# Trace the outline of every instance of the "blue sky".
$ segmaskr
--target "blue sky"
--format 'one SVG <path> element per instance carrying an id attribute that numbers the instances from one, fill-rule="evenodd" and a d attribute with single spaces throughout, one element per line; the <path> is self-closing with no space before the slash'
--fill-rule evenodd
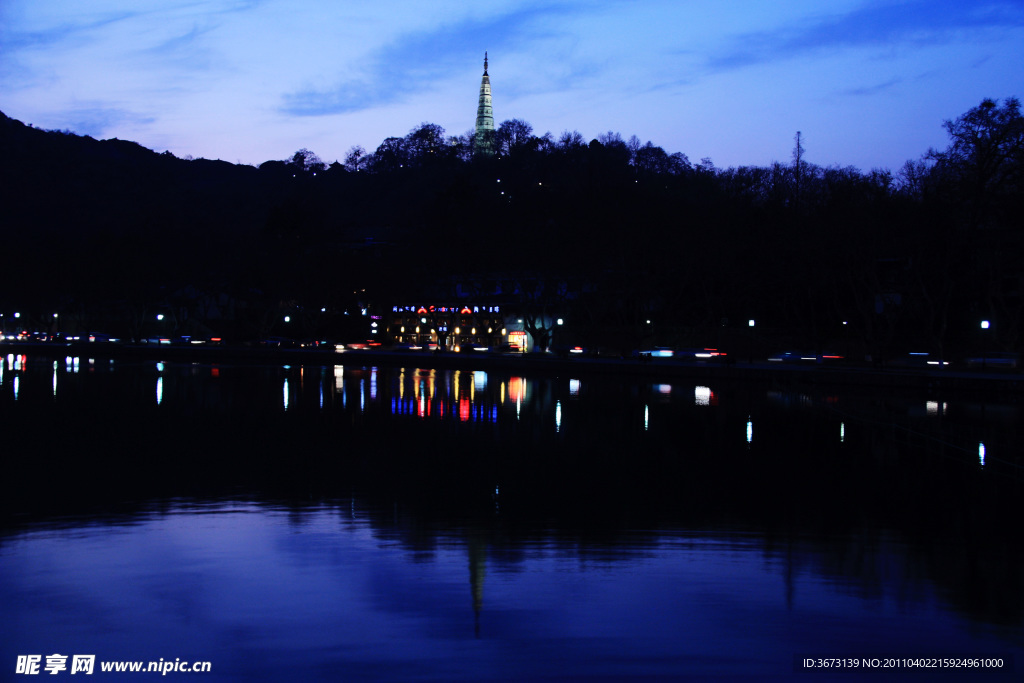
<path id="1" fill-rule="evenodd" d="M 305 146 L 330 163 L 358 144 L 372 151 L 387 136 L 401 136 L 424 121 L 442 125 L 450 135 L 468 132 L 474 124 L 483 53 L 488 50 L 496 122 L 518 117 L 531 123 L 537 133 L 578 130 L 588 139 L 611 130 L 723 167 L 789 161 L 795 132 L 802 131 L 807 160 L 818 165 L 896 168 L 947 142 L 941 125 L 987 98 L 1024 97 L 1024 2 L 1020 0 L 578 0 L 469 3 L 459 0 L 1 0 L 0 5 L 0 109 L 9 116 L 46 129 L 67 129 L 94 137 L 130 139 L 158 151 L 252 164 L 286 157 Z"/>

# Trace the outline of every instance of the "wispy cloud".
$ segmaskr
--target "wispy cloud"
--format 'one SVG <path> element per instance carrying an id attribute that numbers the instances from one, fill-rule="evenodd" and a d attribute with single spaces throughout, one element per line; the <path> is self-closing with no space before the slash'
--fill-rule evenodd
<path id="1" fill-rule="evenodd" d="M 3 41 L 5 51 L 45 49 L 57 44 L 81 41 L 86 40 L 97 32 L 109 26 L 138 16 L 139 12 L 112 12 L 101 14 L 87 21 L 77 22 L 64 22 L 38 30 L 21 30 L 0 28 L 0 35 Z"/>
<path id="2" fill-rule="evenodd" d="M 164 67 L 171 66 L 192 71 L 208 69 L 216 62 L 217 52 L 203 39 L 217 28 L 217 24 L 206 22 L 204 26 L 196 22 L 188 29 L 157 44 L 142 51 L 141 56 L 158 61 Z"/>
<path id="3" fill-rule="evenodd" d="M 848 89 L 840 94 L 857 97 L 871 96 L 891 89 L 903 83 L 905 79 L 899 78 L 895 78 L 884 82 L 871 85 Z"/>
<path id="4" fill-rule="evenodd" d="M 934 44 L 946 42 L 967 31 L 995 28 L 1018 28 L 1024 26 L 1024 6 L 1017 0 L 911 0 L 900 2 L 875 2 L 844 15 L 824 17 L 818 20 L 785 27 L 775 31 L 759 32 L 738 36 L 727 49 L 711 57 L 706 64 L 714 70 L 727 70 L 755 64 L 789 59 L 833 49 L 867 46 L 890 46 L 901 43 Z"/>
<path id="5" fill-rule="evenodd" d="M 284 94 L 281 109 L 286 115 L 313 116 L 353 112 L 398 102 L 412 95 L 431 90 L 438 81 L 447 79 L 470 63 L 479 61 L 482 72 L 483 51 L 489 50 L 496 54 L 524 51 L 524 46 L 550 35 L 550 21 L 554 16 L 576 11 L 573 4 L 559 4 L 540 8 L 520 9 L 496 16 L 463 20 L 404 35 L 374 53 L 359 67 L 363 74 L 361 78 L 346 81 L 327 89 L 308 88 Z"/>
<path id="6" fill-rule="evenodd" d="M 107 136 L 109 131 L 114 130 L 125 124 L 138 125 L 147 125 L 155 122 L 157 118 L 141 114 L 123 108 L 106 106 L 102 104 L 87 104 L 60 112 L 54 112 L 54 118 L 67 122 L 67 128 L 81 135 L 87 135 L 97 138 L 103 138 Z"/>

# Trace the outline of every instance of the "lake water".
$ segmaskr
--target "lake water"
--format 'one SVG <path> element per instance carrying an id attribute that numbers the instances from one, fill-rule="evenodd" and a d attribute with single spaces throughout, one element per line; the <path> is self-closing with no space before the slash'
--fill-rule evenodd
<path id="1" fill-rule="evenodd" d="M 95 675 L 132 681 L 131 673 L 103 673 L 103 662 L 210 663 L 208 673 L 168 672 L 170 678 L 204 680 L 661 680 L 687 677 L 760 680 L 1018 680 L 1024 668 L 1021 407 L 1012 396 L 922 395 L 779 383 L 765 385 L 506 371 L 435 370 L 428 367 L 214 365 L 9 356 L 0 370 L 0 413 L 4 421 L 3 528 L 0 537 L 0 669 L 12 680 L 39 654 L 38 672 L 68 657 L 58 676 L 72 675 L 74 655 L 95 655 Z M 845 670 L 805 670 L 803 660 L 843 663 Z M 1001 663 L 1001 668 L 916 668 L 954 663 Z"/>

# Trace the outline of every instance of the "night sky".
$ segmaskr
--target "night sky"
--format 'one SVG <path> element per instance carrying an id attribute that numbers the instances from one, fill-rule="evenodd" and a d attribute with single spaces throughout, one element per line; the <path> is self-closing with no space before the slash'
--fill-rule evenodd
<path id="1" fill-rule="evenodd" d="M 372 151 L 388 136 L 403 136 L 424 121 L 440 124 L 452 136 L 473 128 L 484 51 L 489 51 L 496 123 L 515 117 L 531 122 L 537 134 L 579 130 L 588 140 L 610 130 L 686 154 L 694 163 L 707 156 L 719 167 L 789 162 L 796 130 L 802 131 L 807 160 L 815 164 L 895 169 L 948 140 L 941 124 L 989 98 L 1024 96 L 1024 3 L 1014 0 L 761 0 L 725 2 L 697 0 L 518 2 L 465 3 L 461 0 L 356 2 L 265 0 L 4 0 L 0 5 L 0 111 L 38 127 L 136 141 L 157 151 L 251 164 L 285 158 L 305 146 L 330 163 L 358 144 Z"/>

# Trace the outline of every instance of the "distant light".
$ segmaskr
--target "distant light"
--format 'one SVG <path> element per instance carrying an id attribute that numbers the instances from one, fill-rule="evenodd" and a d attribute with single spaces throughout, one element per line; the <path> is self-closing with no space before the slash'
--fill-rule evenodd
<path id="1" fill-rule="evenodd" d="M 749 319 L 748 322 L 748 327 L 754 327 L 755 325 L 755 320 L 753 319 Z"/>
<path id="2" fill-rule="evenodd" d="M 749 416 L 746 425 L 746 440 L 749 445 L 752 441 L 752 421 Z"/>
<path id="3" fill-rule="evenodd" d="M 290 316 L 284 316 L 284 319 L 283 319 L 285 323 L 289 323 L 290 321 Z"/>
<path id="4" fill-rule="evenodd" d="M 53 316 L 54 318 L 58 318 L 58 313 L 54 313 Z"/>
<path id="5" fill-rule="evenodd" d="M 322 307 L 321 310 L 322 313 L 326 312 L 326 308 L 324 307 Z"/>
<path id="6" fill-rule="evenodd" d="M 557 325 L 563 325 L 564 322 L 562 318 L 558 318 L 556 322 L 557 322 Z"/>
<path id="7" fill-rule="evenodd" d="M 15 318 L 20 318 L 20 314 L 19 312 L 15 312 L 14 315 Z"/>
<path id="8" fill-rule="evenodd" d="M 424 317 L 422 318 L 421 319 L 421 323 L 425 324 L 427 323 L 427 319 Z"/>
<path id="9" fill-rule="evenodd" d="M 165 320 L 164 319 L 164 315 L 162 314 L 157 314 L 156 316 L 156 320 L 159 321 Z"/>
<path id="10" fill-rule="evenodd" d="M 984 442 L 979 442 L 978 452 L 980 464 L 983 466 L 985 465 L 985 457 L 986 451 Z"/>
<path id="11" fill-rule="evenodd" d="M 990 321 L 986 320 L 982 320 L 980 325 L 982 329 L 989 329 L 990 325 Z"/>

